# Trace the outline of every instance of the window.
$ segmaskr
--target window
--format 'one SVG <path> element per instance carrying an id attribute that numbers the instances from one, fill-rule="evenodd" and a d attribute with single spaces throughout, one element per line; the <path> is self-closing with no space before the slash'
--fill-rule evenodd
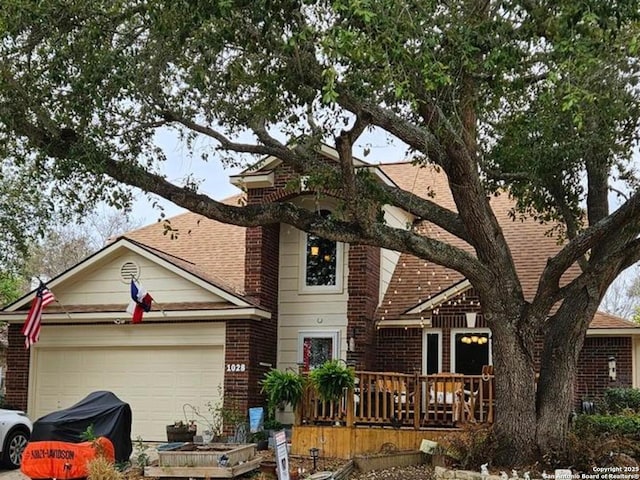
<path id="1" fill-rule="evenodd" d="M 298 362 L 303 365 L 303 369 L 306 371 L 312 370 L 329 360 L 338 358 L 339 333 L 336 331 L 326 332 L 314 332 L 309 331 L 305 332 L 299 332 L 298 349 Z"/>
<path id="2" fill-rule="evenodd" d="M 451 330 L 452 352 L 452 371 L 462 374 L 471 375 L 481 375 L 483 365 L 488 365 L 492 363 L 491 352 L 490 332 L 486 329 L 475 329 L 471 330 Z"/>
<path id="3" fill-rule="evenodd" d="M 301 242 L 302 246 L 301 251 L 301 291 L 312 292 L 339 293 L 342 289 L 342 280 L 343 244 L 325 239 L 313 234 L 301 232 Z M 329 210 L 321 210 L 321 215 L 326 216 L 330 215 Z"/>
<path id="4" fill-rule="evenodd" d="M 442 345 L 442 335 L 440 330 L 428 330 L 424 329 L 423 350 L 424 352 L 423 357 L 424 361 L 423 366 L 423 372 L 428 375 L 435 374 L 442 371 L 441 355 Z"/>
<path id="5" fill-rule="evenodd" d="M 337 262 L 337 246 L 336 242 L 324 239 L 312 234 L 307 234 L 306 259 L 306 277 L 305 282 L 307 286 L 336 286 Z"/>

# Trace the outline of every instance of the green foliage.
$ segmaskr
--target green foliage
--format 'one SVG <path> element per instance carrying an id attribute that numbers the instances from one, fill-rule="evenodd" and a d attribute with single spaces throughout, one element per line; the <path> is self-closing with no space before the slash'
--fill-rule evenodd
<path id="1" fill-rule="evenodd" d="M 353 369 L 341 363 L 341 360 L 329 360 L 322 365 L 314 369 L 310 373 L 310 379 L 313 385 L 322 399 L 326 401 L 336 401 L 340 399 L 345 392 L 345 389 L 350 389 L 354 388 L 355 378 L 355 373 Z"/>
<path id="2" fill-rule="evenodd" d="M 640 415 L 580 415 L 576 420 L 574 428 L 574 432 L 579 436 L 585 434 L 598 436 L 601 435 L 611 435 L 628 436 L 640 440 Z"/>
<path id="3" fill-rule="evenodd" d="M 81 433 L 80 438 L 81 440 L 87 442 L 95 442 L 98 438 L 95 432 L 93 423 L 91 424 Z"/>
<path id="4" fill-rule="evenodd" d="M 277 420 L 272 416 L 268 417 L 270 418 L 265 419 L 263 426 L 264 430 L 281 430 L 284 428 L 284 424 Z"/>
<path id="5" fill-rule="evenodd" d="M 303 395 L 305 380 L 301 375 L 295 372 L 287 370 L 284 371 L 276 369 L 271 369 L 264 377 L 261 382 L 261 389 L 262 393 L 266 394 L 269 409 L 272 414 L 277 406 L 288 404 L 295 408 L 301 400 Z"/>
<path id="6" fill-rule="evenodd" d="M 149 456 L 146 452 L 147 449 L 142 438 L 139 435 L 134 443 L 134 466 L 142 469 L 149 464 Z"/>
<path id="7" fill-rule="evenodd" d="M 594 466 L 605 467 L 612 466 L 629 465 L 630 459 L 640 460 L 640 416 L 633 416 L 580 415 L 577 419 L 568 437 L 568 448 L 562 465 L 571 465 L 578 471 L 592 471 Z"/>
<path id="8" fill-rule="evenodd" d="M 221 437 L 226 427 L 234 429 L 240 424 L 245 422 L 245 416 L 237 405 L 230 399 L 231 406 L 225 404 L 225 395 L 224 397 L 222 386 L 218 386 L 219 397 L 214 401 L 209 401 L 205 403 L 206 413 L 199 408 L 188 403 L 183 405 L 183 411 L 186 423 L 180 422 L 183 425 L 188 425 L 195 430 L 197 422 L 204 426 L 204 431 L 210 432 L 216 439 Z M 190 420 L 187 418 L 195 418 L 195 420 Z"/>
<path id="9" fill-rule="evenodd" d="M 12 302 L 20 297 L 22 293 L 22 281 L 15 275 L 5 272 L 0 272 L 0 306 L 5 305 Z"/>
<path id="10" fill-rule="evenodd" d="M 634 388 L 611 388 L 606 390 L 604 394 L 603 405 L 607 412 L 611 414 L 618 414 L 626 411 L 640 414 L 640 389 Z"/>

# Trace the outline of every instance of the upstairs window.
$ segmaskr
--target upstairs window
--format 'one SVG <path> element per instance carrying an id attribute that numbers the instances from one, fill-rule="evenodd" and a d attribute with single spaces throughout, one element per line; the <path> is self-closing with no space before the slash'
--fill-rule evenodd
<path id="1" fill-rule="evenodd" d="M 337 262 L 337 244 L 333 241 L 324 239 L 312 234 L 307 234 L 306 273 L 306 286 L 336 286 Z"/>
<path id="2" fill-rule="evenodd" d="M 339 292 L 342 287 L 342 244 L 318 236 L 311 233 L 307 234 L 303 232 L 303 254 L 301 260 L 303 268 L 302 291 L 309 291 Z M 321 214 L 327 217 L 331 212 L 322 209 Z"/>

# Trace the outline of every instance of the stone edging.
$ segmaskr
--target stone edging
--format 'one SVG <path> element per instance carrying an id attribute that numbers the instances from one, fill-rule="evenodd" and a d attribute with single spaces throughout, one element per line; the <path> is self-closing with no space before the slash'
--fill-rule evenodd
<path id="1" fill-rule="evenodd" d="M 461 470 L 452 470 L 439 466 L 435 466 L 434 471 L 436 479 L 441 480 L 502 480 L 501 475 L 483 475 L 477 471 Z M 518 478 L 509 476 L 509 480 L 522 480 Z"/>

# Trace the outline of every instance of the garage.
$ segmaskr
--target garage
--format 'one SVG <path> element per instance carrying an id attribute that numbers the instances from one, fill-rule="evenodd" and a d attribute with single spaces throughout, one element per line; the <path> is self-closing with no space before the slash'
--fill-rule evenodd
<path id="1" fill-rule="evenodd" d="M 132 439 L 141 438 L 148 441 L 166 441 L 165 426 L 177 420 L 184 420 L 183 405 L 190 404 L 207 413 L 206 403 L 219 401 L 224 378 L 224 346 L 225 332 L 224 323 L 171 324 L 43 326 L 41 339 L 32 350 L 28 414 L 34 419 L 53 411 L 70 406 L 92 391 L 109 390 L 131 405 L 133 414 Z"/>

